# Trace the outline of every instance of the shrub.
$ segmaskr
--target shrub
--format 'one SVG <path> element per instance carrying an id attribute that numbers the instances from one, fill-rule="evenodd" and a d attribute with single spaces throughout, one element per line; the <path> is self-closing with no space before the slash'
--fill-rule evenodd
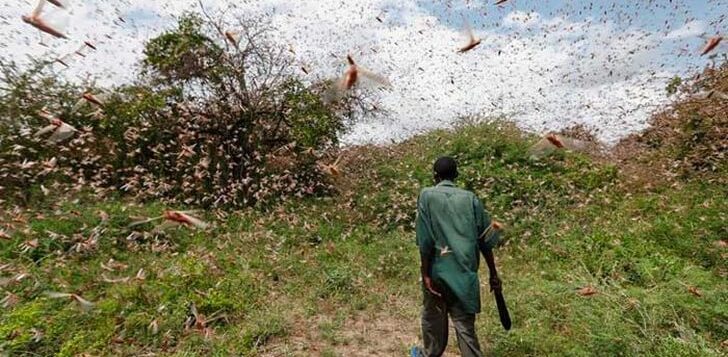
<path id="1" fill-rule="evenodd" d="M 263 21 L 242 20 L 234 32 L 224 30 L 228 25 L 209 17 L 187 14 L 179 20 L 177 28 L 162 34 L 146 43 L 141 75 L 136 82 L 115 88 L 105 96 L 102 108 L 74 105 L 85 89 L 63 82 L 46 71 L 47 63 L 38 62 L 31 70 L 21 71 L 13 64 L 3 64 L 3 81 L 6 85 L 1 95 L 0 184 L 13 200 L 27 203 L 36 192 L 58 192 L 71 188 L 93 188 L 99 195 L 118 190 L 145 199 L 161 199 L 171 203 L 205 206 L 264 205 L 274 200 L 326 193 L 331 188 L 319 162 L 337 147 L 339 134 L 346 129 L 352 114 L 352 103 L 367 105 L 361 98 L 350 97 L 339 103 L 326 103 L 321 99 L 326 88 L 325 82 L 308 87 L 295 75 L 293 62 L 288 51 L 271 40 L 270 30 Z M 32 135 L 38 128 L 48 125 L 48 119 L 37 113 L 44 107 L 66 123 L 79 129 L 71 140 L 53 144 Z"/>
<path id="2" fill-rule="evenodd" d="M 669 176 L 676 176 L 686 179 L 692 177 L 709 175 L 715 177 L 712 173 L 725 173 L 728 169 L 725 156 L 728 149 L 728 118 L 725 107 L 728 90 L 728 64 L 724 63 L 714 68 L 708 68 L 694 80 L 684 86 L 684 96 L 663 112 L 657 113 L 650 121 L 651 126 L 642 133 L 632 135 L 621 142 L 616 149 L 618 156 L 628 161 L 636 161 L 641 165 L 648 162 L 654 167 L 660 165 Z M 654 177 L 654 172 L 639 167 L 635 172 L 642 172 Z M 724 181 L 725 175 L 717 175 L 717 180 Z"/>
<path id="3" fill-rule="evenodd" d="M 88 165 L 94 156 L 85 144 L 87 140 L 93 141 L 93 135 L 84 127 L 89 120 L 73 114 L 71 110 L 72 105 L 77 99 L 76 94 L 80 89 L 49 75 L 44 62 L 35 62 L 26 70 L 20 69 L 15 63 L 0 61 L 0 68 L 3 86 L 0 90 L 0 191 L 5 199 L 27 203 L 33 194 L 42 190 L 60 190 L 60 183 L 68 184 L 70 179 L 77 176 L 77 171 Z M 55 113 L 55 116 L 72 125 L 78 127 L 79 131 L 72 140 L 55 145 L 49 145 L 44 137 L 35 136 L 38 129 L 49 125 L 49 120 L 39 113 L 43 110 Z"/>

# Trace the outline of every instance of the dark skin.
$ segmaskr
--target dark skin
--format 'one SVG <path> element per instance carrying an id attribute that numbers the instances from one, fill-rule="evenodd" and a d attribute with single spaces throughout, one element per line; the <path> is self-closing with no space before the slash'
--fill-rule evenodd
<path id="1" fill-rule="evenodd" d="M 421 272 L 423 280 L 424 285 L 427 290 L 435 296 L 442 297 L 441 293 L 438 292 L 434 287 L 431 276 L 431 265 L 433 256 L 432 254 L 426 255 L 421 253 Z"/>
<path id="2" fill-rule="evenodd" d="M 482 239 L 479 242 L 479 248 L 485 260 L 488 267 L 490 273 L 490 277 L 489 282 L 491 291 L 501 291 L 502 287 L 501 282 L 497 274 L 493 253 L 491 249 L 487 249 L 484 245 Z"/>
<path id="3" fill-rule="evenodd" d="M 501 282 L 497 274 L 494 257 L 492 250 L 486 248 L 483 240 L 478 240 L 478 247 L 484 258 L 488 267 L 490 275 L 489 283 L 491 291 L 499 291 L 502 289 Z M 431 276 L 431 269 L 434 256 L 434 251 L 428 254 L 424 253 L 421 253 L 421 273 L 424 285 L 427 290 L 435 296 L 442 297 L 442 294 L 435 289 Z M 435 174 L 435 183 L 437 184 L 444 180 L 448 180 L 452 181 L 456 178 L 442 178 Z"/>

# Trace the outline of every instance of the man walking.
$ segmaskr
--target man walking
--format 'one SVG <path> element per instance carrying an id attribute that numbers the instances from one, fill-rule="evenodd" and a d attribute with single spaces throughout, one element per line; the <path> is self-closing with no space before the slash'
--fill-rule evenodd
<path id="1" fill-rule="evenodd" d="M 436 186 L 424 189 L 418 199 L 418 211 L 416 225 L 417 244 L 420 252 L 423 289 L 422 329 L 424 348 L 413 347 L 413 356 L 431 357 L 443 355 L 448 341 L 448 314 L 453 322 L 461 355 L 467 357 L 483 356 L 475 330 L 475 315 L 480 312 L 480 289 L 478 276 L 479 258 L 479 250 L 483 252 L 490 268 L 493 259 L 492 250 L 496 243 L 497 235 L 493 235 L 488 239 L 478 239 L 492 223 L 481 202 L 473 193 L 456 187 L 453 182 L 458 176 L 457 165 L 454 159 L 447 157 L 441 157 L 434 163 L 434 175 Z M 500 289 L 500 282 L 494 270 L 491 273 L 491 289 Z"/>

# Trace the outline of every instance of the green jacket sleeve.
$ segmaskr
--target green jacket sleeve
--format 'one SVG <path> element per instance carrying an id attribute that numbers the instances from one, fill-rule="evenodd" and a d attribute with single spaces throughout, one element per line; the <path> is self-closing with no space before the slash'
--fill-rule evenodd
<path id="1" fill-rule="evenodd" d="M 421 255 L 426 256 L 431 256 L 434 250 L 434 238 L 431 229 L 431 225 L 430 216 L 427 208 L 426 199 L 426 195 L 423 191 L 418 197 L 416 227 L 416 242 L 419 247 Z"/>

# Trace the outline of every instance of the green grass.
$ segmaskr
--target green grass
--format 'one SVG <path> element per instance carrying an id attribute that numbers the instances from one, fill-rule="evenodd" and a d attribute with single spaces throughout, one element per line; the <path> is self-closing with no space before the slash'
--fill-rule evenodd
<path id="1" fill-rule="evenodd" d="M 215 226 L 205 233 L 184 228 L 129 237 L 130 216 L 157 216 L 165 207 L 161 203 L 135 204 L 117 199 L 100 202 L 84 196 L 79 204 L 44 202 L 23 214 L 28 224 L 17 223 L 12 240 L 0 242 L 0 265 L 8 264 L 0 278 L 13 278 L 22 272 L 29 275 L 18 283 L 3 279 L 2 293 L 15 293 L 21 301 L 0 314 L 0 349 L 11 355 L 138 355 L 149 353 L 172 356 L 211 355 L 340 355 L 344 351 L 389 351 L 378 355 L 405 354 L 407 345 L 417 339 L 420 302 L 418 261 L 412 228 L 417 191 L 430 183 L 430 163 L 441 154 L 455 155 L 461 164 L 461 185 L 477 192 L 492 215 L 507 224 L 505 242 L 496 253 L 515 328 L 507 333 L 501 329 L 492 299 L 483 288 L 483 312 L 476 323 L 483 344 L 495 355 L 572 356 L 603 355 L 724 356 L 728 337 L 728 295 L 726 249 L 716 242 L 726 239 L 727 189 L 709 180 L 680 181 L 637 189 L 615 166 L 574 153 L 559 153 L 538 162 L 528 160 L 527 149 L 534 139 L 505 124 L 466 125 L 453 131 L 437 131 L 388 148 L 358 148 L 348 161 L 337 196 L 288 202 L 265 212 L 253 210 L 226 212 L 226 219 L 207 212 L 206 216 Z M 227 317 L 210 325 L 210 334 L 183 328 L 191 302 L 206 316 L 216 313 Z M 97 304 L 90 312 L 81 311 L 72 301 L 48 299 L 46 291 L 75 292 Z M 94 249 L 77 251 L 73 248 L 99 225 L 105 229 Z M 386 315 L 387 321 L 372 319 L 369 334 L 359 334 L 350 323 L 360 316 Z M 142 267 L 147 277 L 122 283 L 106 283 L 103 278 L 134 277 Z M 113 273 L 102 268 L 111 258 L 129 267 Z M 597 288 L 598 294 L 584 298 L 576 292 L 585 285 Z M 407 336 L 375 332 L 386 323 Z M 21 243 L 38 238 L 38 247 L 22 252 Z M 98 211 L 107 212 L 111 219 L 102 224 Z M 159 324 L 155 335 L 149 326 L 153 319 Z M 701 296 L 694 295 L 688 288 L 696 288 Z"/>

